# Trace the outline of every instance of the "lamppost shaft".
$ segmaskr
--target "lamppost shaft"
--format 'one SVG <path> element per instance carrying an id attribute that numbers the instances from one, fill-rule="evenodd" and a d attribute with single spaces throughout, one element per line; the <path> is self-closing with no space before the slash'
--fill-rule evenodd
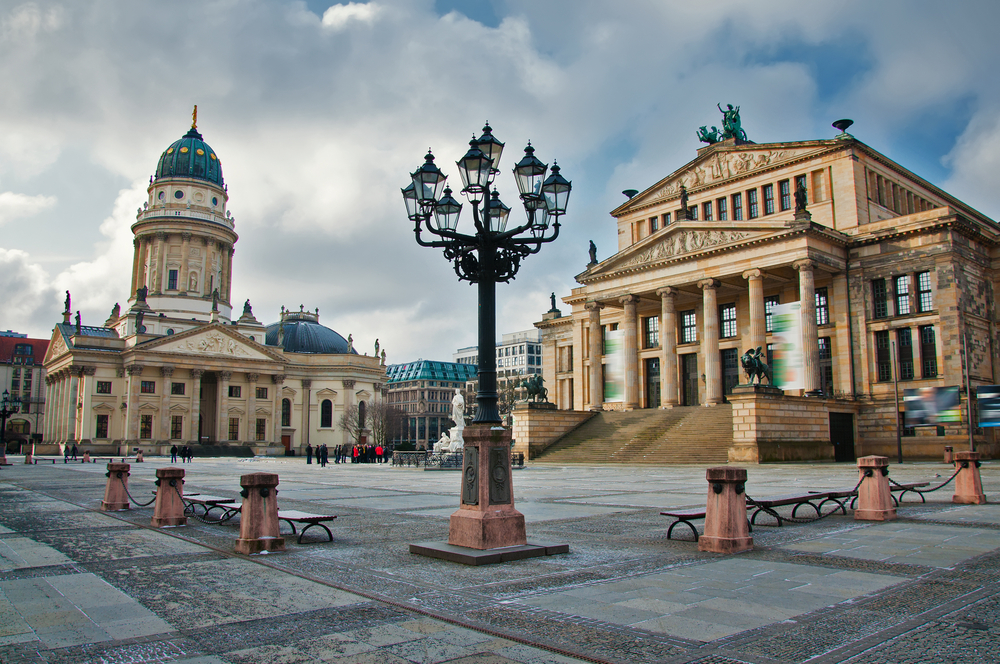
<path id="1" fill-rule="evenodd" d="M 501 420 L 497 404 L 498 400 L 496 373 L 496 296 L 495 263 L 496 249 L 487 232 L 479 251 L 480 277 L 478 284 L 478 341 L 479 345 L 478 366 L 479 388 L 477 394 L 477 408 L 473 423 L 478 424 L 500 424 Z"/>

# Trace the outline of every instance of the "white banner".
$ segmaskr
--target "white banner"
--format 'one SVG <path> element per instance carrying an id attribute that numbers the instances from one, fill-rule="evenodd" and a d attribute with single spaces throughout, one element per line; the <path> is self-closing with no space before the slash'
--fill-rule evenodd
<path id="1" fill-rule="evenodd" d="M 786 304 L 775 305 L 772 309 L 773 333 L 773 361 L 772 374 L 775 386 L 784 390 L 805 389 L 801 313 L 801 303 L 797 301 Z"/>
<path id="2" fill-rule="evenodd" d="M 624 335 L 623 330 L 605 330 L 605 337 L 604 394 L 604 402 L 624 402 Z"/>

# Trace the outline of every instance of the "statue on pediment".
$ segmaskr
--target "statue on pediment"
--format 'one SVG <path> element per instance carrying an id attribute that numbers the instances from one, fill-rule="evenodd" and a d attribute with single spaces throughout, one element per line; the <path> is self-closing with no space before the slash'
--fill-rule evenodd
<path id="1" fill-rule="evenodd" d="M 64 311 L 67 312 L 71 311 L 71 299 L 70 292 L 68 289 L 66 292 L 66 296 L 64 304 L 65 304 L 65 308 Z"/>
<path id="2" fill-rule="evenodd" d="M 245 302 L 243 309 L 243 316 L 249 317 L 253 317 L 252 310 L 249 299 L 248 298 Z"/>
<path id="3" fill-rule="evenodd" d="M 745 130 L 741 129 L 740 106 L 734 108 L 732 104 L 727 104 L 727 110 L 722 110 L 721 104 L 717 104 L 718 109 L 723 115 L 723 133 L 720 140 L 735 138 L 745 141 L 748 140 Z"/>
<path id="4" fill-rule="evenodd" d="M 713 144 L 720 141 L 720 134 L 718 128 L 712 125 L 712 129 L 709 133 L 706 126 L 701 126 L 696 134 L 700 142 L 711 144 Z"/>
<path id="5" fill-rule="evenodd" d="M 589 243 L 589 249 L 590 265 L 598 264 L 597 257 L 597 251 L 596 244 L 591 239 Z"/>

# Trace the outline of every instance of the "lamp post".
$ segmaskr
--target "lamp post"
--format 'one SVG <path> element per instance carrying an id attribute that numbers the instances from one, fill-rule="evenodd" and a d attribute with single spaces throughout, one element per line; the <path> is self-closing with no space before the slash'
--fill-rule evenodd
<path id="1" fill-rule="evenodd" d="M 21 401 L 17 395 L 11 398 L 8 391 L 4 390 L 2 394 L 2 401 L 0 401 L 0 458 L 5 459 L 6 447 L 6 427 L 7 421 L 10 416 L 19 412 Z"/>
<path id="2" fill-rule="evenodd" d="M 463 184 L 462 194 L 466 196 L 472 208 L 475 234 L 458 233 L 457 228 L 463 204 L 456 200 L 447 184 L 447 176 L 434 164 L 434 157 L 429 150 L 424 162 L 411 176 L 412 182 L 402 190 L 408 217 L 413 222 L 416 241 L 421 246 L 442 248 L 446 259 L 452 262 L 458 278 L 478 285 L 479 314 L 478 323 L 478 368 L 479 386 L 474 424 L 501 424 L 501 418 L 497 407 L 495 291 L 497 282 L 508 282 L 515 277 L 522 259 L 539 251 L 543 244 L 554 241 L 558 237 L 561 218 L 565 213 L 572 184 L 560 174 L 558 164 L 553 164 L 551 169 L 534 156 L 534 149 L 529 142 L 513 171 L 526 214 L 526 222 L 507 229 L 510 208 L 500 201 L 498 191 L 493 186 L 504 144 L 496 139 L 488 122 L 478 140 L 474 135 L 468 151 L 456 164 Z M 421 235 L 425 230 L 438 239 L 425 240 Z"/>

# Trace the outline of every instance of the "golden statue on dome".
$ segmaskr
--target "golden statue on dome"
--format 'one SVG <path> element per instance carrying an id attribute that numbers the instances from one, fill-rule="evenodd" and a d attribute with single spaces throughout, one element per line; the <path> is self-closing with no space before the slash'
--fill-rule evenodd
<path id="1" fill-rule="evenodd" d="M 194 105 L 193 111 L 192 114 L 192 129 L 197 129 L 197 105 Z"/>

